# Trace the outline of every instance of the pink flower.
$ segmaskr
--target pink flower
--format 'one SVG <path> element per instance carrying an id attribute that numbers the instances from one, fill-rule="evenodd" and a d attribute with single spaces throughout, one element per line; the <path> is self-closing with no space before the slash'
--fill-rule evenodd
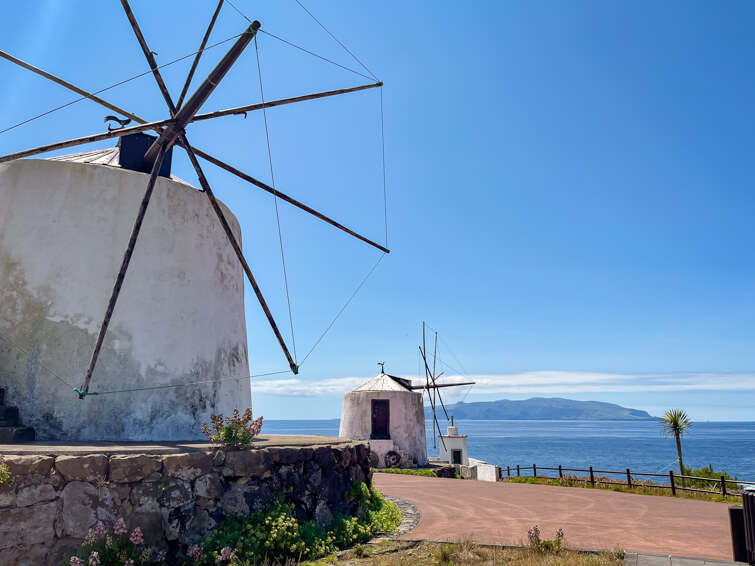
<path id="1" fill-rule="evenodd" d="M 165 559 L 167 554 L 165 550 L 162 550 L 158 552 L 156 556 L 156 561 L 159 562 L 163 562 Z"/>
<path id="2" fill-rule="evenodd" d="M 70 566 L 83 566 L 83 561 L 79 558 L 73 555 L 70 559 Z"/>
<path id="3" fill-rule="evenodd" d="M 124 519 L 121 516 L 116 522 L 114 526 L 114 530 L 113 531 L 115 535 L 122 535 L 127 533 L 127 527 Z"/>
<path id="4" fill-rule="evenodd" d="M 102 521 L 98 521 L 96 525 L 95 526 L 93 531 L 95 535 L 100 536 L 106 534 L 106 530 L 104 525 Z"/>
<path id="5" fill-rule="evenodd" d="M 249 428 L 249 431 L 252 436 L 257 436 L 260 434 L 262 426 L 263 417 L 259 417 L 259 418 L 253 421 Z"/>
<path id="6" fill-rule="evenodd" d="M 187 552 L 187 556 L 194 558 L 198 558 L 202 556 L 203 552 L 200 546 L 195 544 L 195 545 L 190 546 Z"/>
<path id="7" fill-rule="evenodd" d="M 141 529 L 137 526 L 133 531 L 131 535 L 129 540 L 134 544 L 137 545 L 142 544 L 144 541 L 143 535 Z"/>
<path id="8" fill-rule="evenodd" d="M 221 557 L 225 560 L 230 560 L 231 556 L 232 556 L 232 552 L 231 548 L 227 546 L 228 547 L 224 547 L 221 551 Z"/>
<path id="9" fill-rule="evenodd" d="M 124 564 L 124 566 L 134 566 L 134 560 L 132 559 L 128 559 Z"/>
<path id="10" fill-rule="evenodd" d="M 98 552 L 94 551 L 93 551 L 90 556 L 88 560 L 88 565 L 91 566 L 98 566 L 101 564 Z"/>

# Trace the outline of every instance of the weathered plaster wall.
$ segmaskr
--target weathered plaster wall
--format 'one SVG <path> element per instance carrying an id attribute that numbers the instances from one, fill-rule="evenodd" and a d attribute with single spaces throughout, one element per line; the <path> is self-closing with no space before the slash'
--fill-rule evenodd
<path id="1" fill-rule="evenodd" d="M 130 529 L 141 527 L 146 543 L 156 551 L 167 550 L 169 558 L 182 546 L 199 542 L 228 514 L 243 515 L 260 509 L 280 495 L 294 505 L 295 515 L 301 520 L 316 520 L 328 526 L 336 513 L 357 514 L 360 509 L 343 497 L 355 481 L 371 482 L 367 444 L 353 443 L 341 446 L 257 449 L 232 452 L 204 451 L 167 455 L 137 454 L 107 456 L 100 454 L 55 457 L 39 455 L 4 456 L 14 479 L 12 485 L 0 486 L 0 565 L 21 566 L 61 565 L 66 556 L 78 547 L 96 521 L 102 521 L 111 529 L 118 517 L 123 517 Z"/>
<path id="2" fill-rule="evenodd" d="M 424 410 L 421 393 L 397 391 L 352 391 L 345 395 L 342 411 L 339 436 L 344 438 L 369 439 L 371 434 L 372 422 L 371 400 L 376 399 L 386 399 L 390 401 L 389 416 L 389 434 L 396 447 L 413 462 L 402 462 L 402 465 L 426 465 L 427 461 Z M 379 467 L 384 467 L 383 463 L 379 462 Z"/>
<path id="3" fill-rule="evenodd" d="M 178 440 L 202 438 L 199 425 L 212 411 L 226 413 L 252 405 L 248 378 L 204 385 L 79 398 L 70 388 L 45 370 L 45 366 L 74 386 L 81 387 L 105 308 L 147 183 L 146 174 L 106 166 L 46 160 L 21 160 L 0 165 L 0 332 L 15 342 L 17 347 L 0 338 L 0 386 L 6 387 L 8 403 L 20 407 L 23 425 L 36 427 L 38 438 L 68 440 Z M 159 177 L 89 390 L 97 392 L 248 376 L 242 270 L 204 194 L 183 183 Z M 228 208 L 223 209 L 235 234 L 240 239 L 239 224 Z"/>

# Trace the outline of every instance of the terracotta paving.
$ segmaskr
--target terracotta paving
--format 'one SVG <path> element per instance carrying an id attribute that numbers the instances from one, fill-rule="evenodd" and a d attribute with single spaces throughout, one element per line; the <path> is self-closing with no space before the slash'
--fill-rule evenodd
<path id="1" fill-rule="evenodd" d="M 481 543 L 526 544 L 528 530 L 537 523 L 544 537 L 551 539 L 559 527 L 564 530 L 566 543 L 569 547 L 588 549 L 614 549 L 618 547 L 633 552 L 705 558 L 728 561 L 732 559 L 727 504 L 720 503 L 587 489 L 434 478 L 375 473 L 374 480 L 376 487 L 387 495 L 407 500 L 419 509 L 420 521 L 416 528 L 399 538 L 412 539 L 453 540 L 470 539 Z"/>

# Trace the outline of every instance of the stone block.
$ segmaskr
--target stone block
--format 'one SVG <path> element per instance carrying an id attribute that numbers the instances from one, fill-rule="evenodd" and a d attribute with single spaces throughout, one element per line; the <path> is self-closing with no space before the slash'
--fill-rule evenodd
<path id="1" fill-rule="evenodd" d="M 119 483 L 124 483 L 135 482 L 149 477 L 159 473 L 162 468 L 162 460 L 160 456 L 140 455 L 115 455 L 110 458 L 110 480 Z"/>
<path id="2" fill-rule="evenodd" d="M 163 527 L 161 510 L 157 500 L 151 499 L 140 505 L 134 507 L 130 515 L 126 519 L 130 532 L 136 527 L 140 528 L 148 545 L 157 545 L 163 543 Z"/>
<path id="3" fill-rule="evenodd" d="M 196 479 L 194 483 L 194 492 L 197 496 L 206 498 L 215 499 L 219 498 L 222 494 L 223 490 L 223 486 L 221 478 L 214 474 L 207 474 L 209 475 L 202 476 Z"/>
<path id="4" fill-rule="evenodd" d="M 239 451 L 231 451 L 226 454 L 225 464 L 222 470 L 223 476 L 233 476 L 240 477 L 244 476 L 253 477 L 259 479 L 268 479 L 272 474 L 274 465 L 270 453 L 266 450 L 243 450 Z"/>
<path id="5" fill-rule="evenodd" d="M 140 483 L 133 486 L 128 497 L 133 505 L 143 505 L 151 500 L 155 500 L 159 495 L 159 490 L 157 485 L 153 483 Z"/>
<path id="6" fill-rule="evenodd" d="M 26 507 L 0 510 L 0 557 L 5 557 L 8 548 L 21 545 L 52 544 L 55 535 L 54 524 L 57 511 L 57 502 L 49 502 Z"/>
<path id="7" fill-rule="evenodd" d="M 317 448 L 314 452 L 314 456 L 315 460 L 321 468 L 325 469 L 333 467 L 335 464 L 335 456 L 333 448 L 326 446 L 322 446 Z"/>
<path id="8" fill-rule="evenodd" d="M 244 497 L 247 491 L 245 486 L 238 484 L 234 484 L 222 497 L 219 502 L 219 507 L 227 514 L 244 516 L 249 514 L 250 509 Z"/>
<path id="9" fill-rule="evenodd" d="M 53 457 L 37 455 L 9 455 L 4 457 L 6 463 L 11 474 L 15 478 L 22 479 L 27 476 L 34 475 L 40 475 L 47 476 L 49 475 L 55 461 Z"/>
<path id="10" fill-rule="evenodd" d="M 163 475 L 178 478 L 186 481 L 190 481 L 210 473 L 213 466 L 213 457 L 202 452 L 193 452 L 189 453 L 172 455 L 165 456 L 163 460 Z"/>
<path id="11" fill-rule="evenodd" d="M 62 530 L 61 534 L 78 538 L 86 538 L 89 529 L 97 522 L 96 511 L 98 503 L 98 489 L 88 483 L 77 481 L 67 483 L 60 496 L 62 502 L 61 521 Z"/>
<path id="12" fill-rule="evenodd" d="M 345 447 L 340 450 L 340 465 L 345 468 L 349 467 L 354 459 L 354 447 Z"/>
<path id="13" fill-rule="evenodd" d="M 108 457 L 103 454 L 92 454 L 94 455 L 72 456 L 58 456 L 55 461 L 55 470 L 68 481 L 91 481 L 97 479 L 106 479 L 108 472 Z"/>
<path id="14" fill-rule="evenodd" d="M 23 545 L 3 550 L 0 559 L 2 565 L 25 566 L 39 566 L 43 564 L 56 564 L 49 559 L 50 551 L 49 547 L 43 544 L 32 544 L 30 545 Z"/>
<path id="15" fill-rule="evenodd" d="M 4 486 L 0 486 L 0 508 L 10 507 L 15 505 L 16 499 L 16 493 L 15 486 L 11 485 L 6 485 Z"/>
<path id="16" fill-rule="evenodd" d="M 315 509 L 314 516 L 315 521 L 320 524 L 326 528 L 332 527 L 333 520 L 333 516 L 331 511 L 328 505 L 325 501 L 319 501 Z"/>
<path id="17" fill-rule="evenodd" d="M 189 504 L 192 500 L 192 495 L 191 490 L 181 485 L 170 485 L 163 490 L 157 501 L 162 507 L 173 508 L 181 507 Z"/>
<path id="18" fill-rule="evenodd" d="M 32 485 L 20 488 L 19 489 L 16 495 L 16 507 L 24 507 L 36 504 L 38 502 L 54 500 L 57 495 L 53 487 L 48 484 L 44 483 L 42 484 Z"/>

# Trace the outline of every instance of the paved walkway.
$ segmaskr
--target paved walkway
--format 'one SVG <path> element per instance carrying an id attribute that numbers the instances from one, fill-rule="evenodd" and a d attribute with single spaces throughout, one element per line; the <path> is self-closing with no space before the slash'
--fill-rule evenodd
<path id="1" fill-rule="evenodd" d="M 407 500 L 420 511 L 420 521 L 416 528 L 401 537 L 407 539 L 452 540 L 470 539 L 482 543 L 505 544 L 526 544 L 528 530 L 537 523 L 544 537 L 551 539 L 558 528 L 563 528 L 567 546 L 585 549 L 623 549 L 628 552 L 641 553 L 635 566 L 669 566 L 669 555 L 695 557 L 724 561 L 731 561 L 731 543 L 727 505 L 720 503 L 577 488 L 420 477 L 379 473 L 374 476 L 375 487 L 387 495 Z M 654 560 L 642 554 L 665 555 Z M 680 562 L 671 566 L 692 566 Z"/>

